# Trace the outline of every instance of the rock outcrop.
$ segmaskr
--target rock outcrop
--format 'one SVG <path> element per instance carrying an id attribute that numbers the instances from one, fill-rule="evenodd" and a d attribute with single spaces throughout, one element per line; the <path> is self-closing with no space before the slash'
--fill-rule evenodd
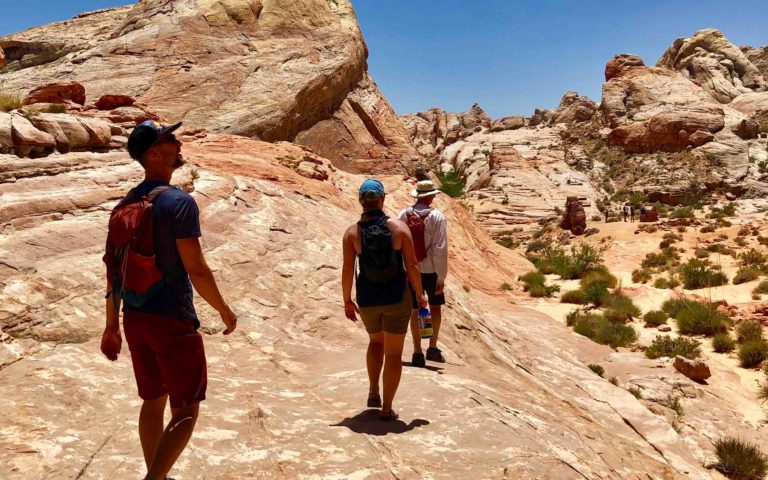
<path id="1" fill-rule="evenodd" d="M 161 116 L 175 121 L 183 120 L 188 127 L 249 136 L 269 141 L 292 140 L 304 132 L 303 143 L 335 160 L 361 159 L 363 167 L 372 162 L 387 170 L 402 169 L 417 153 L 408 142 L 402 124 L 366 73 L 367 50 L 349 1 L 295 0 L 272 2 L 256 0 L 144 0 L 134 6 L 101 11 L 0 38 L 0 47 L 5 50 L 8 63 L 0 72 L 6 90 L 27 91 L 30 85 L 47 84 L 52 77 L 61 82 L 80 82 L 94 101 L 103 95 L 124 94 L 151 106 Z"/>
<path id="2" fill-rule="evenodd" d="M 580 199 L 576 197 L 567 197 L 563 215 L 563 216 L 559 225 L 561 229 L 567 230 L 576 235 L 583 235 L 587 227 L 585 210 Z"/>
<path id="3" fill-rule="evenodd" d="M 567 92 L 562 98 L 556 110 L 536 109 L 528 124 L 529 126 L 546 125 L 553 125 L 563 123 L 577 123 L 589 121 L 597 111 L 597 106 L 591 99 L 579 95 L 575 92 Z"/>
<path id="4" fill-rule="evenodd" d="M 707 29 L 696 32 L 691 38 L 678 38 L 662 56 L 656 66 L 679 71 L 685 76 L 703 88 L 716 100 L 721 103 L 728 103 L 740 95 L 754 91 L 763 91 L 766 87 L 766 82 L 761 72 L 740 49 L 729 42 L 722 33 L 714 29 Z"/>
<path id="5" fill-rule="evenodd" d="M 445 147 L 463 139 L 475 133 L 487 130 L 491 127 L 492 122 L 490 118 L 478 104 L 474 104 L 470 109 L 462 113 L 450 113 L 438 108 L 434 108 L 424 112 L 403 115 L 401 118 L 406 126 L 410 131 L 409 137 L 411 142 L 422 155 L 430 158 L 440 154 Z"/>

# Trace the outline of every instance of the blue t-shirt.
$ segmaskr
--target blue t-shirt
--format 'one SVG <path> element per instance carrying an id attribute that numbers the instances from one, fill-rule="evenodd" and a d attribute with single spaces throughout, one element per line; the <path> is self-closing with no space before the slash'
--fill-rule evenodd
<path id="1" fill-rule="evenodd" d="M 162 291 L 140 309 L 124 306 L 123 311 L 136 311 L 160 315 L 194 322 L 196 329 L 199 325 L 193 302 L 192 286 L 176 245 L 176 239 L 201 237 L 199 210 L 193 197 L 177 188 L 164 191 L 153 203 L 153 225 L 154 247 L 157 266 L 167 279 Z M 158 181 L 144 181 L 134 188 L 129 195 L 145 196 L 154 189 L 168 184 Z"/>

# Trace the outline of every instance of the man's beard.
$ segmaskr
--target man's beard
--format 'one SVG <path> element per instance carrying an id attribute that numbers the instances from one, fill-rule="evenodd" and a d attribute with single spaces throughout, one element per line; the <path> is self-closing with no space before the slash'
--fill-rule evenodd
<path id="1" fill-rule="evenodd" d="M 181 167 L 185 164 L 185 161 L 182 154 L 179 152 L 176 157 L 176 160 L 174 164 L 174 169 L 177 169 Z"/>

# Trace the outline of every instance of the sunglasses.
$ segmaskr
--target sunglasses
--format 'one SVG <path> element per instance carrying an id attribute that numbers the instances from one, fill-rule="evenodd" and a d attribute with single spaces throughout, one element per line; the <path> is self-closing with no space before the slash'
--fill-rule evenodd
<path id="1" fill-rule="evenodd" d="M 172 133 L 170 133 L 165 135 L 156 143 L 166 143 L 164 142 L 171 143 L 175 143 L 177 140 L 176 136 Z"/>

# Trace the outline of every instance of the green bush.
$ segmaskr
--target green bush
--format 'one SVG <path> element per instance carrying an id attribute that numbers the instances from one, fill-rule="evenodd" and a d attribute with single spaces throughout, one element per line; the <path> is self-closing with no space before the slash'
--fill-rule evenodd
<path id="1" fill-rule="evenodd" d="M 692 360 L 698 358 L 701 354 L 699 341 L 685 337 L 680 337 L 674 338 L 667 336 L 656 336 L 651 345 L 646 349 L 645 354 L 647 358 L 652 359 L 663 357 L 668 357 L 673 358 L 678 355 Z"/>
<path id="2" fill-rule="evenodd" d="M 650 311 L 646 313 L 643 317 L 644 320 L 647 325 L 657 326 L 668 323 L 667 322 L 668 317 L 666 313 L 662 311 L 654 310 L 655 311 Z"/>
<path id="3" fill-rule="evenodd" d="M 640 283 L 645 284 L 650 280 L 652 276 L 652 272 L 644 268 L 640 269 L 632 271 L 632 281 L 635 283 Z"/>
<path id="4" fill-rule="evenodd" d="M 645 269 L 665 267 L 677 264 L 679 261 L 680 256 L 677 250 L 673 247 L 668 246 L 663 248 L 660 253 L 648 253 L 641 263 L 641 267 Z"/>
<path id="5" fill-rule="evenodd" d="M 718 461 L 712 466 L 730 480 L 764 480 L 768 470 L 768 458 L 757 446 L 745 441 L 727 437 L 719 439 L 714 442 L 715 451 Z"/>
<path id="6" fill-rule="evenodd" d="M 560 300 L 561 303 L 565 303 L 583 305 L 588 303 L 583 292 L 580 288 L 579 290 L 566 291 L 561 295 Z"/>
<path id="7" fill-rule="evenodd" d="M 436 171 L 436 175 L 441 183 L 440 190 L 451 197 L 461 197 L 464 193 L 464 187 L 460 175 L 454 170 L 447 172 Z"/>
<path id="8" fill-rule="evenodd" d="M 558 285 L 533 285 L 529 288 L 528 292 L 533 298 L 551 297 L 554 293 L 559 292 L 560 288 Z"/>
<path id="9" fill-rule="evenodd" d="M 753 267 L 757 268 L 762 269 L 766 268 L 766 264 L 768 264 L 768 257 L 759 251 L 753 248 L 741 253 L 738 256 L 739 265 L 745 267 Z"/>
<path id="10" fill-rule="evenodd" d="M 700 230 L 701 233 L 711 233 L 715 231 L 716 229 L 717 228 L 713 225 L 707 225 L 703 227 Z"/>
<path id="11" fill-rule="evenodd" d="M 757 295 L 764 294 L 768 294 L 768 280 L 763 280 L 753 289 L 752 293 Z"/>
<path id="12" fill-rule="evenodd" d="M 697 248 L 695 251 L 695 256 L 698 258 L 702 259 L 707 258 L 710 256 L 710 252 L 704 248 Z"/>
<path id="13" fill-rule="evenodd" d="M 528 244 L 526 249 L 526 253 L 534 253 L 539 252 L 548 246 L 549 242 L 544 241 L 540 240 L 533 240 Z"/>
<path id="14" fill-rule="evenodd" d="M 677 219 L 687 218 L 690 219 L 694 218 L 694 212 L 692 207 L 680 207 L 671 212 L 670 218 Z"/>
<path id="15" fill-rule="evenodd" d="M 584 296 L 585 303 L 590 303 L 598 307 L 604 304 L 606 300 L 610 295 L 607 287 L 604 283 L 594 282 L 580 289 Z"/>
<path id="16" fill-rule="evenodd" d="M 544 274 L 538 271 L 532 271 L 523 275 L 519 278 L 524 284 L 524 291 L 528 291 L 528 287 L 535 285 L 544 285 L 546 282 L 546 278 Z"/>
<path id="17" fill-rule="evenodd" d="M 735 251 L 725 245 L 718 243 L 707 245 L 706 250 L 714 253 L 718 253 L 724 255 L 732 256 L 737 255 Z"/>
<path id="18" fill-rule="evenodd" d="M 753 281 L 759 278 L 761 274 L 760 270 L 754 267 L 741 267 L 737 272 L 732 281 L 734 285 L 736 285 L 748 282 Z"/>
<path id="19" fill-rule="evenodd" d="M 503 291 L 511 291 L 512 289 L 511 285 L 505 282 L 500 286 L 500 290 Z"/>
<path id="20" fill-rule="evenodd" d="M 605 372 L 603 367 L 597 364 L 590 364 L 588 365 L 587 365 L 589 369 L 602 378 Z"/>
<path id="21" fill-rule="evenodd" d="M 604 267 L 600 267 L 586 273 L 584 277 L 580 281 L 580 287 L 585 288 L 596 283 L 603 284 L 608 288 L 615 288 L 618 283 L 618 279 L 613 275 Z"/>
<path id="22" fill-rule="evenodd" d="M 663 277 L 658 277 L 654 282 L 653 287 L 659 289 L 668 289 L 669 287 L 669 280 Z"/>
<path id="23" fill-rule="evenodd" d="M 760 365 L 765 360 L 768 350 L 764 341 L 762 339 L 758 340 L 752 340 L 742 343 L 739 348 L 738 356 L 742 367 L 747 368 L 752 368 Z"/>
<path id="24" fill-rule="evenodd" d="M 625 322 L 641 315 L 641 311 L 633 302 L 629 297 L 621 293 L 612 293 L 603 301 L 601 306 L 605 308 L 605 318 L 613 322 Z"/>
<path id="25" fill-rule="evenodd" d="M 529 254 L 528 257 L 541 272 L 547 274 L 556 274 L 565 279 L 579 279 L 584 277 L 588 272 L 604 268 L 602 265 L 602 256 L 604 249 L 594 247 L 588 244 L 584 243 L 583 244 L 571 246 L 570 252 L 566 252 L 563 248 L 551 245 L 547 245 L 538 252 Z"/>
<path id="26" fill-rule="evenodd" d="M 688 301 L 684 307 L 675 314 L 679 333 L 689 335 L 704 335 L 709 336 L 726 331 L 731 319 L 716 310 L 714 306 L 700 302 L 694 301 Z"/>
<path id="27" fill-rule="evenodd" d="M 677 313 L 683 309 L 689 302 L 689 300 L 680 298 L 676 299 L 672 299 L 665 301 L 662 305 L 662 310 L 666 313 L 671 317 L 676 317 Z"/>
<path id="28" fill-rule="evenodd" d="M 691 259 L 681 267 L 681 274 L 683 281 L 684 288 L 689 289 L 697 289 L 724 285 L 728 280 L 727 276 L 722 272 L 713 267 L 709 261 L 695 259 Z"/>
<path id="29" fill-rule="evenodd" d="M 570 327 L 581 321 L 585 321 L 589 319 L 598 319 L 602 316 L 600 315 L 582 308 L 571 311 L 567 314 L 566 319 L 566 325 Z"/>
<path id="30" fill-rule="evenodd" d="M 589 271 L 597 269 L 602 266 L 602 257 L 604 250 L 585 243 L 571 247 L 571 254 L 570 252 L 572 274 L 569 278 L 573 279 L 578 278 L 583 278 Z"/>
<path id="31" fill-rule="evenodd" d="M 740 322 L 735 328 L 736 338 L 738 343 L 742 343 L 754 340 L 761 340 L 763 337 L 763 331 L 761 323 L 759 321 L 752 319 L 747 319 Z"/>
<path id="32" fill-rule="evenodd" d="M 713 336 L 712 341 L 713 350 L 718 353 L 728 353 L 733 351 L 736 347 L 736 342 L 733 338 L 729 333 L 718 333 Z"/>
<path id="33" fill-rule="evenodd" d="M 598 343 L 611 346 L 612 348 L 625 347 L 636 341 L 637 337 L 636 331 L 630 326 L 619 323 L 610 322 L 605 317 L 598 315 L 592 314 L 579 317 L 573 325 L 574 331 L 579 334 L 585 336 Z"/>

